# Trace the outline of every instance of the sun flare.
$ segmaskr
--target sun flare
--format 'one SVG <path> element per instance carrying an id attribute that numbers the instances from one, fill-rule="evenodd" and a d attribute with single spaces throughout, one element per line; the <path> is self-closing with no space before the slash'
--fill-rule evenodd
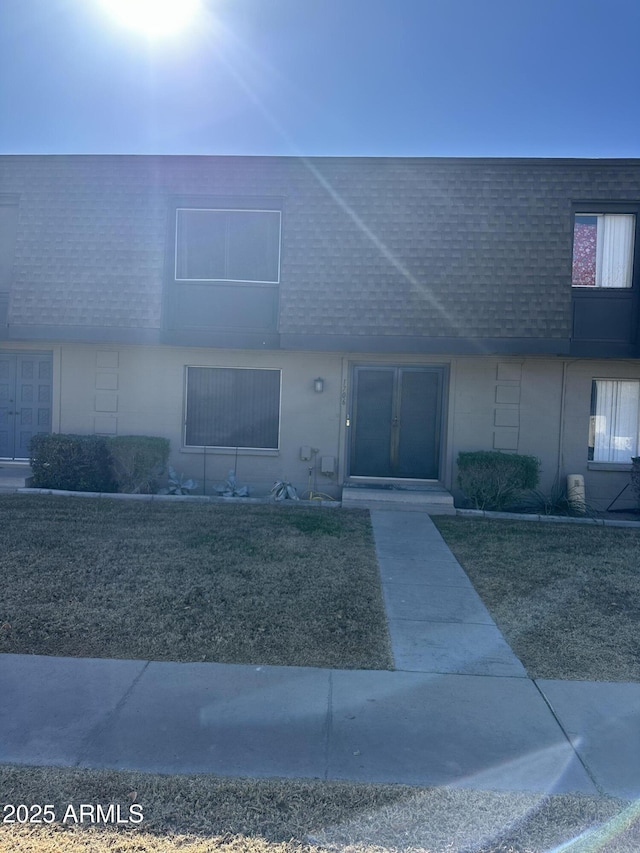
<path id="1" fill-rule="evenodd" d="M 192 23 L 200 5 L 200 0 L 102 0 L 102 3 L 113 19 L 123 26 L 136 31 L 151 38 L 174 35 L 179 33 Z"/>

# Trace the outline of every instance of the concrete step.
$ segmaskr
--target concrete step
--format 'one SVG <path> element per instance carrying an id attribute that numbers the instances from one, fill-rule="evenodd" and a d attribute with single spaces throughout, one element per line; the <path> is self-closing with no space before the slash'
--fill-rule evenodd
<path id="1" fill-rule="evenodd" d="M 376 510 L 421 511 L 431 515 L 455 515 L 453 497 L 447 490 L 440 486 L 413 489 L 405 488 L 390 489 L 386 488 L 344 486 L 342 496 L 342 507 L 359 508 Z"/>

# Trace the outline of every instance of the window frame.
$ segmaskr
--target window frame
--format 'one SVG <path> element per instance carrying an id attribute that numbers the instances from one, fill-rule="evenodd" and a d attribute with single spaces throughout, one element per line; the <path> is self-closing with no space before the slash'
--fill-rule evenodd
<path id="1" fill-rule="evenodd" d="M 281 445 L 282 413 L 282 368 L 272 367 L 240 367 L 233 365 L 213 365 L 191 364 L 185 365 L 184 376 L 184 411 L 182 437 L 182 448 L 187 451 L 194 452 L 208 449 L 225 452 L 255 453 L 262 454 L 279 453 Z M 277 446 L 262 447 L 239 445 L 215 445 L 211 444 L 201 445 L 187 444 L 189 379 L 189 369 L 222 370 L 266 371 L 278 373 L 278 400 L 277 409 L 278 413 L 277 436 Z"/>
<path id="2" fill-rule="evenodd" d="M 175 282 L 189 283 L 224 282 L 236 284 L 261 285 L 273 287 L 280 284 L 281 274 L 282 234 L 282 210 L 277 208 L 255 207 L 250 208 L 226 206 L 209 206 L 177 205 L 174 209 L 174 248 L 173 273 Z M 179 243 L 178 238 L 178 224 L 179 216 L 182 211 L 190 211 L 220 213 L 263 214 L 278 214 L 277 263 L 277 275 L 275 279 L 220 278 L 184 278 L 178 276 Z"/>
<path id="3" fill-rule="evenodd" d="M 600 377 L 592 378 L 591 385 L 591 396 L 587 450 L 587 458 L 589 467 L 608 467 L 625 470 L 631 467 L 631 459 L 640 454 L 640 378 L 630 377 Z M 622 383 L 634 383 L 638 390 L 638 409 L 636 419 L 635 445 L 628 460 L 608 459 L 595 459 L 596 446 L 595 437 L 595 420 L 597 416 L 597 382 Z"/>
<path id="4" fill-rule="evenodd" d="M 634 204 L 615 204 L 599 202 L 588 202 L 584 203 L 574 203 L 572 210 L 571 247 L 571 267 L 570 284 L 573 292 L 599 293 L 627 293 L 635 289 L 639 263 L 639 230 L 640 208 Z M 573 284 L 573 264 L 575 253 L 575 233 L 576 219 L 581 216 L 589 216 L 604 217 L 613 215 L 619 215 L 634 216 L 634 221 L 629 262 L 630 266 L 629 285 L 617 287 L 596 284 L 592 285 L 578 284 Z M 596 275 L 598 259 L 596 254 Z"/>

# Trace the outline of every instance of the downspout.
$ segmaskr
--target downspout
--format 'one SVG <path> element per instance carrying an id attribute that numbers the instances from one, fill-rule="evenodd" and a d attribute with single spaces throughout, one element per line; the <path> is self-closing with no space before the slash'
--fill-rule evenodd
<path id="1" fill-rule="evenodd" d="M 564 454 L 563 450 L 564 446 L 565 420 L 566 396 L 566 388 L 568 367 L 580 359 L 574 359 L 570 361 L 563 360 L 562 365 L 561 399 L 560 404 L 559 440 L 558 447 L 558 457 L 556 477 L 557 484 L 560 484 L 561 471 L 564 467 Z"/>
<path id="2" fill-rule="evenodd" d="M 563 359 L 562 366 L 561 395 L 560 406 L 559 439 L 556 478 L 556 482 L 560 484 L 561 471 L 563 464 L 563 453 L 564 431 L 565 413 L 566 391 L 566 382 L 567 362 Z"/>

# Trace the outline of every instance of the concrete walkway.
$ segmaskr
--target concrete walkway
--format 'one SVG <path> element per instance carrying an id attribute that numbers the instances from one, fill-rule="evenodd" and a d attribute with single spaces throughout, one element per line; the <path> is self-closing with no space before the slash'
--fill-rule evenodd
<path id="1" fill-rule="evenodd" d="M 396 669 L 421 672 L 526 677 L 525 669 L 513 653 L 485 607 L 466 574 L 446 544 L 429 516 L 419 512 L 378 511 L 371 513 L 383 591 Z"/>
<path id="2" fill-rule="evenodd" d="M 544 792 L 605 793 L 626 798 L 640 797 L 640 685 L 529 680 L 427 515 L 378 511 L 372 515 L 397 670 L 392 672 L 76 659 L 0 654 L 0 762 L 21 764 L 122 768 L 169 773 L 211 773 L 223 775 L 300 777 Z"/>

